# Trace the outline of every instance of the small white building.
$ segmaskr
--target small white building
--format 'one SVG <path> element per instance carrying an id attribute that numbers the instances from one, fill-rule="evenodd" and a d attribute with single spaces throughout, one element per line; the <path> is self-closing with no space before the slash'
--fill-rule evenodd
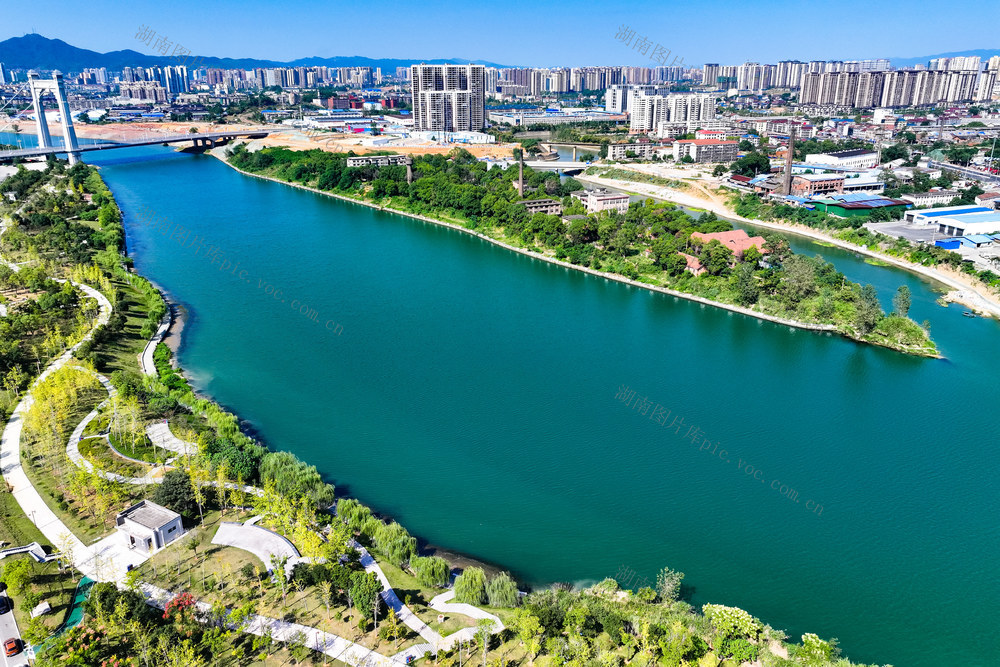
<path id="1" fill-rule="evenodd" d="M 146 553 L 152 553 L 168 545 L 183 534 L 181 515 L 175 512 L 148 500 L 143 500 L 117 515 L 116 520 L 117 530 L 127 536 L 130 548 Z"/>
<path id="2" fill-rule="evenodd" d="M 628 194 L 612 192 L 605 189 L 599 189 L 578 191 L 570 193 L 572 197 L 581 201 L 588 213 L 595 213 L 607 210 L 615 210 L 623 214 L 628 211 L 630 198 Z"/>

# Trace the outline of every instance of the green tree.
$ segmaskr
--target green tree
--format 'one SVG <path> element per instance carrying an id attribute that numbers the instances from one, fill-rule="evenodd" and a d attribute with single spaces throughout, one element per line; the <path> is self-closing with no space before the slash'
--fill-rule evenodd
<path id="1" fill-rule="evenodd" d="M 883 312 L 877 297 L 877 293 L 875 289 L 871 284 L 867 284 L 862 289 L 857 303 L 856 320 L 855 320 L 858 331 L 863 335 L 870 333 L 876 326 L 883 316 Z"/>
<path id="2" fill-rule="evenodd" d="M 0 582 L 4 583 L 12 594 L 16 596 L 22 595 L 31 581 L 33 576 L 33 567 L 27 556 L 10 561 L 4 565 L 2 575 L 0 575 Z"/>
<path id="3" fill-rule="evenodd" d="M 410 559 L 410 567 L 414 572 L 420 582 L 427 586 L 444 587 L 448 585 L 450 577 L 450 568 L 447 562 L 443 558 L 435 556 L 425 557 L 421 557 L 417 556 Z"/>
<path id="4" fill-rule="evenodd" d="M 722 275 L 728 272 L 733 256 L 732 251 L 724 246 L 717 240 L 713 239 L 703 246 L 699 258 L 706 270 L 711 275 Z"/>
<path id="5" fill-rule="evenodd" d="M 381 605 L 380 593 L 382 589 L 381 583 L 374 572 L 357 572 L 351 577 L 350 596 L 353 606 L 358 609 L 364 618 L 374 618 L 377 612 L 376 604 Z"/>
<path id="6" fill-rule="evenodd" d="M 908 312 L 911 304 L 911 293 L 907 285 L 901 285 L 897 291 L 893 298 L 893 305 L 895 314 L 901 317 L 907 317 Z"/>
<path id="7" fill-rule="evenodd" d="M 732 163 L 731 170 L 733 174 L 751 177 L 770 172 L 770 161 L 767 156 L 757 152 L 752 152 Z"/>
<path id="8" fill-rule="evenodd" d="M 662 600 L 669 602 L 677 600 L 680 592 L 681 583 L 684 578 L 684 573 L 673 570 L 669 567 L 665 567 L 657 574 L 657 592 Z"/>
<path id="9" fill-rule="evenodd" d="M 472 566 L 467 568 L 456 578 L 454 586 L 455 594 L 455 599 L 460 602 L 476 605 L 483 605 L 486 601 L 486 592 L 485 585 L 486 579 L 484 571 L 480 568 Z"/>
<path id="10" fill-rule="evenodd" d="M 511 626 L 525 650 L 531 665 L 541 649 L 541 642 L 543 635 L 543 631 L 539 618 L 525 609 L 518 609 L 515 613 L 511 622 Z"/>
<path id="11" fill-rule="evenodd" d="M 179 469 L 170 470 L 165 476 L 162 483 L 157 486 L 153 494 L 153 502 L 164 506 L 190 519 L 194 517 L 198 509 L 191 480 L 187 473 Z"/>
<path id="12" fill-rule="evenodd" d="M 519 600 L 519 594 L 516 584 L 507 572 L 501 572 L 488 581 L 486 585 L 486 593 L 490 607 L 511 608 L 518 606 Z"/>

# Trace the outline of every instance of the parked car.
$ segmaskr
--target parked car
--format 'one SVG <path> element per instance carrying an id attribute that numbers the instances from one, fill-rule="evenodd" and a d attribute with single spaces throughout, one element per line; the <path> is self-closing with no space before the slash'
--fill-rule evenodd
<path id="1" fill-rule="evenodd" d="M 5 614 L 11 610 L 11 604 L 9 598 L 5 596 L 0 596 L 0 614 Z"/>
<path id="2" fill-rule="evenodd" d="M 21 649 L 20 640 L 16 638 L 9 638 L 4 644 L 4 648 L 6 656 L 9 657 L 13 656 L 19 653 Z"/>

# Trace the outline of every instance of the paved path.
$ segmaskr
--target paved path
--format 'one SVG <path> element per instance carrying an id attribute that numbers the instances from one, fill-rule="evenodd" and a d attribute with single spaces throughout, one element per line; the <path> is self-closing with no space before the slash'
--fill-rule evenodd
<path id="1" fill-rule="evenodd" d="M 140 368 L 145 375 L 152 376 L 157 375 L 153 355 L 157 344 L 161 342 L 170 326 L 171 322 L 171 317 L 169 307 L 167 313 L 161 321 L 154 335 L 147 343 L 139 357 Z"/>
<path id="2" fill-rule="evenodd" d="M 114 473 L 96 469 L 94 465 L 81 454 L 79 446 L 84 431 L 89 423 L 98 416 L 99 411 L 118 393 L 107 378 L 97 373 L 93 373 L 108 392 L 109 397 L 102 402 L 79 423 L 70 436 L 66 450 L 68 459 L 75 465 L 92 472 L 107 480 L 136 485 L 144 485 L 158 483 L 162 483 L 162 478 L 151 476 L 152 470 L 145 477 L 128 477 Z M 82 367 L 74 367 L 82 372 L 91 373 L 89 369 Z M 106 440 L 106 436 L 99 436 Z"/>
<path id="3" fill-rule="evenodd" d="M 286 573 L 290 574 L 295 565 L 302 561 L 299 551 L 288 539 L 274 532 L 259 526 L 248 523 L 222 522 L 217 530 L 210 543 L 235 547 L 250 552 L 265 564 L 268 572 L 272 571 L 272 556 L 279 558 L 288 558 L 285 568 Z"/>
<path id="4" fill-rule="evenodd" d="M 155 446 L 167 450 L 172 451 L 180 455 L 195 455 L 199 452 L 197 443 L 188 442 L 176 437 L 169 428 L 169 424 L 165 421 L 148 424 L 145 430 L 151 441 Z"/>
<path id="5" fill-rule="evenodd" d="M 477 619 L 488 619 L 493 621 L 493 633 L 495 634 L 506 628 L 498 617 L 472 605 L 461 603 L 449 603 L 455 596 L 454 590 L 450 590 L 437 596 L 430 601 L 429 606 L 437 611 L 444 613 L 457 613 Z M 450 648 L 457 640 L 468 641 L 474 641 L 478 627 L 467 627 L 445 637 L 445 644 L 440 648 Z"/>
<path id="6" fill-rule="evenodd" d="M 382 583 L 383 589 L 381 595 L 387 606 L 393 609 L 400 621 L 415 632 L 432 645 L 436 646 L 444 643 L 444 638 L 422 621 L 401 601 L 378 564 L 365 547 L 353 540 L 347 543 L 361 554 L 360 563 L 366 572 L 374 572 Z"/>

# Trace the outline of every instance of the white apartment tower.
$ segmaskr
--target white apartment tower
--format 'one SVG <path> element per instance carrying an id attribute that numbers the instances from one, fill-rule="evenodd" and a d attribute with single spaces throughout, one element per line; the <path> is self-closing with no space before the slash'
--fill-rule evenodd
<path id="1" fill-rule="evenodd" d="M 485 67 L 481 65 L 421 65 L 411 65 L 411 75 L 414 117 L 414 129 L 418 131 L 479 131 L 485 126 Z"/>

